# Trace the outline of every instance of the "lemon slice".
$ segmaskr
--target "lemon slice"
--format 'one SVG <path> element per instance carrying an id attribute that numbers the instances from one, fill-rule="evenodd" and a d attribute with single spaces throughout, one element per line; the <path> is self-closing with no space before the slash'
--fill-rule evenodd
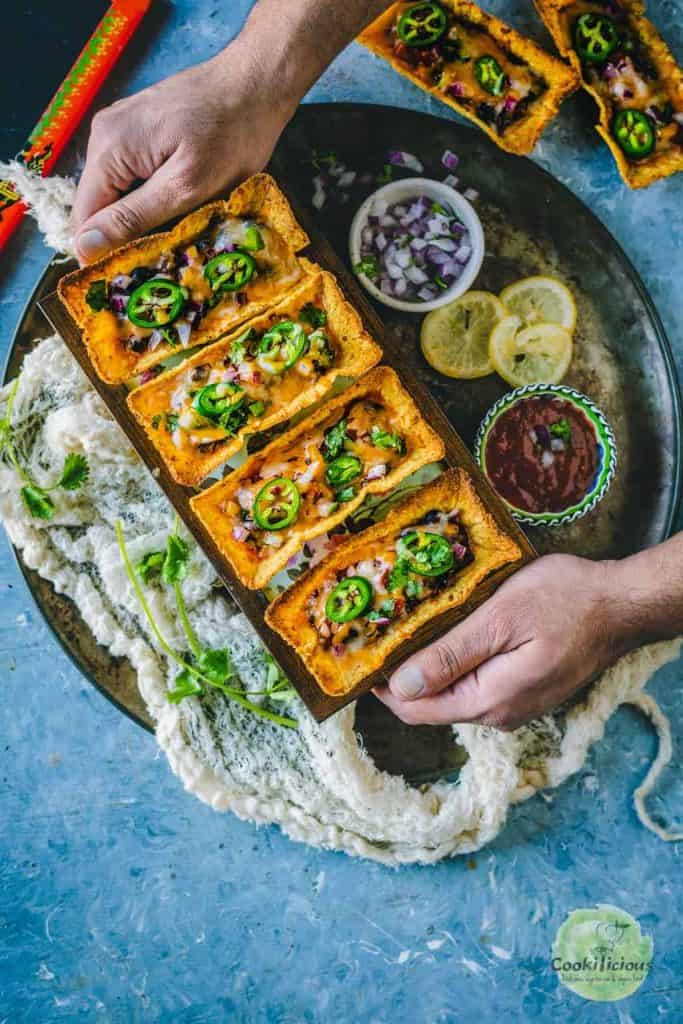
<path id="1" fill-rule="evenodd" d="M 570 290 L 558 279 L 547 276 L 532 276 L 511 284 L 500 293 L 500 300 L 510 314 L 520 317 L 526 327 L 540 322 L 554 324 L 573 332 L 576 326 L 577 312 L 575 301 Z"/>
<path id="2" fill-rule="evenodd" d="M 572 337 L 568 330 L 555 324 L 545 323 L 535 324 L 520 330 L 522 323 L 518 316 L 509 316 L 502 319 L 493 330 L 490 338 L 489 353 L 493 367 L 506 382 L 516 387 L 532 384 L 557 384 L 563 379 L 571 363 L 573 346 Z"/>
<path id="3" fill-rule="evenodd" d="M 426 360 L 437 371 L 449 377 L 464 379 L 478 378 L 492 373 L 494 369 L 489 358 L 489 338 L 494 327 L 505 315 L 505 310 L 501 302 L 494 294 L 483 291 L 470 291 L 448 305 L 435 309 L 426 316 L 421 326 L 421 347 Z"/>

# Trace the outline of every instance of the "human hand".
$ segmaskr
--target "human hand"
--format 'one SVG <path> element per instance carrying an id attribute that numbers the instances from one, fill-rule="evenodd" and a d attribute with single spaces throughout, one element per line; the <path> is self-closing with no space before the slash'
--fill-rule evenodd
<path id="1" fill-rule="evenodd" d="M 600 563 L 565 555 L 553 555 L 537 560 L 507 580 L 490 599 L 444 636 L 407 660 L 393 675 L 388 686 L 375 689 L 375 694 L 406 724 L 443 724 L 469 722 L 511 730 L 551 710 L 641 640 L 612 577 L 616 563 Z"/>
<path id="2" fill-rule="evenodd" d="M 286 100 L 273 81 L 269 86 L 259 64 L 258 54 L 238 39 L 213 59 L 160 82 L 99 112 L 93 119 L 85 167 L 79 183 L 73 213 L 76 252 L 81 263 L 89 263 L 112 248 L 141 235 L 226 190 L 244 178 L 265 167 L 281 131 L 295 108 L 296 98 Z"/>

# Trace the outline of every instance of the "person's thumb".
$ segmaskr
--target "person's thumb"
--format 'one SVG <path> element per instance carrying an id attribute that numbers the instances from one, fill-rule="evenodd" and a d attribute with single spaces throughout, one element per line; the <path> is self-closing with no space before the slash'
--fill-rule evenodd
<path id="1" fill-rule="evenodd" d="M 487 602 L 449 632 L 409 659 L 393 674 L 389 682 L 391 692 L 400 699 L 411 700 L 437 694 L 499 652 L 502 648 L 501 632 L 496 625 L 497 618 L 491 603 Z"/>
<path id="2" fill-rule="evenodd" d="M 142 184 L 121 198 L 96 212 L 81 225 L 74 240 L 76 253 L 81 263 L 91 263 L 112 249 L 141 236 L 169 220 L 190 210 L 197 202 L 194 190 L 186 185 L 181 185 L 170 160 Z"/>

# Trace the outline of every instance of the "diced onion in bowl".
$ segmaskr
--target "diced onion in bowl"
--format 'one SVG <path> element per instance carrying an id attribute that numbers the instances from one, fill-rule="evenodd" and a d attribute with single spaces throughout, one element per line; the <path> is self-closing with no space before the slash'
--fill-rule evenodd
<path id="1" fill-rule="evenodd" d="M 430 301 L 449 288 L 461 277 L 473 251 L 468 229 L 449 208 L 425 195 L 416 195 L 392 204 L 378 197 L 372 203 L 367 220 L 360 233 L 360 260 L 356 266 L 356 271 L 367 276 L 384 295 L 410 302 Z"/>

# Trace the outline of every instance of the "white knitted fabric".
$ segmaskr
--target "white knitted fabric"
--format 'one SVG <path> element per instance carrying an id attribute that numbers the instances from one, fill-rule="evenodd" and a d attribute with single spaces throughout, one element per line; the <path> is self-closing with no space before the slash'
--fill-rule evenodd
<path id="1" fill-rule="evenodd" d="M 172 509 L 58 336 L 42 341 L 25 360 L 12 418 L 18 452 L 38 482 L 53 482 L 67 452 L 80 451 L 87 456 L 92 474 L 81 492 L 56 492 L 57 515 L 48 523 L 30 518 L 21 501 L 16 473 L 0 461 L 0 517 L 24 561 L 75 602 L 88 628 L 113 655 L 128 657 L 137 671 L 139 689 L 156 724 L 156 739 L 185 788 L 213 807 L 259 823 L 278 823 L 291 838 L 392 864 L 434 862 L 445 857 L 477 850 L 496 836 L 505 822 L 508 807 L 546 786 L 556 786 L 582 766 L 589 746 L 601 738 L 606 720 L 622 702 L 639 703 L 643 686 L 659 666 L 679 656 L 680 642 L 658 644 L 632 654 L 604 674 L 585 700 L 563 715 L 549 716 L 510 735 L 478 726 L 457 726 L 453 733 L 469 754 L 456 782 L 441 781 L 418 788 L 377 769 L 354 731 L 354 707 L 349 707 L 322 725 L 316 724 L 296 698 L 285 710 L 301 722 L 297 732 L 274 726 L 246 712 L 217 693 L 171 705 L 164 696 L 176 673 L 151 637 L 122 564 L 114 532 L 114 521 L 121 517 L 133 559 L 162 546 L 173 521 Z M 265 677 L 264 651 L 249 624 L 215 585 L 214 573 L 195 547 L 184 591 L 192 622 L 201 641 L 213 647 L 228 647 L 248 690 L 261 688 Z M 68 239 L 67 199 L 73 192 L 56 178 L 27 195 L 41 219 L 47 210 L 50 238 Z M 173 609 L 163 588 L 148 588 L 149 601 L 165 636 L 181 650 L 184 644 Z M 664 729 L 651 705 L 639 705 Z M 0 391 L 0 411 L 5 405 L 8 391 Z"/>

